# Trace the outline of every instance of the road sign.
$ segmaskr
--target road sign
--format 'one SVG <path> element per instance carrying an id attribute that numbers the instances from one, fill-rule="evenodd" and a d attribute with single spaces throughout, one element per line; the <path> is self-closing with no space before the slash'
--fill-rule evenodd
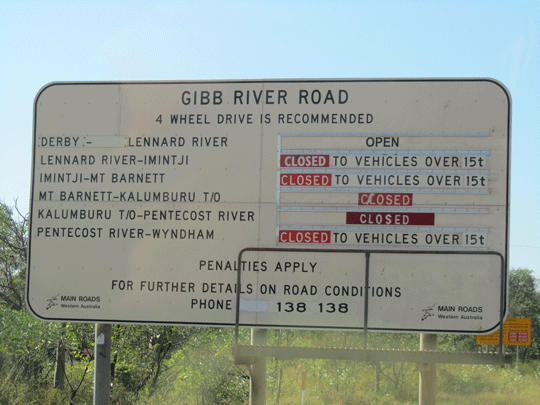
<path id="1" fill-rule="evenodd" d="M 44 320 L 213 325 L 234 325 L 238 269 L 242 275 L 240 319 L 243 325 L 277 327 L 336 328 L 384 330 L 400 330 L 471 333 L 496 329 L 505 304 L 509 186 L 510 95 L 500 83 L 490 79 L 434 79 L 426 80 L 291 80 L 186 82 L 51 83 L 37 94 L 35 105 L 33 171 L 27 301 L 33 313 Z M 245 248 L 275 249 L 271 251 L 245 251 L 240 262 L 237 255 Z"/>
<path id="2" fill-rule="evenodd" d="M 503 332 L 503 345 L 522 346 L 531 346 L 531 318 L 507 318 L 504 323 Z M 481 335 L 477 336 L 477 344 L 486 345 L 500 345 L 500 330 L 498 330 L 488 335 Z"/>

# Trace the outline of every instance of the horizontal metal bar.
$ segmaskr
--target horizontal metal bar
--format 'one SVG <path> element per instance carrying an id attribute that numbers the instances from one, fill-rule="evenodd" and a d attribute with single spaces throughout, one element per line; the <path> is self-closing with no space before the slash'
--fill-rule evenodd
<path id="1" fill-rule="evenodd" d="M 377 361 L 390 362 L 434 363 L 439 364 L 445 363 L 456 364 L 474 364 L 497 365 L 501 364 L 501 355 L 497 353 L 453 352 L 402 350 L 351 349 L 333 348 L 292 347 L 248 346 L 240 345 L 233 349 L 236 364 L 256 364 L 258 358 L 271 357 L 285 360 L 298 358 L 351 360 L 369 362 Z M 512 354 L 503 354 L 502 359 L 505 364 L 512 364 Z"/>
<path id="2" fill-rule="evenodd" d="M 300 149 L 283 149 L 280 151 L 280 155 L 285 155 L 289 154 L 298 155 L 324 155 L 328 154 L 337 155 L 392 155 L 396 156 L 403 155 L 407 156 L 408 155 L 460 155 L 464 156 L 471 155 L 490 156 L 490 150 L 419 150 L 413 149 L 391 150 L 368 150 L 334 149 L 314 149 L 302 148 Z"/>
<path id="3" fill-rule="evenodd" d="M 389 137 L 393 136 L 406 137 L 473 137 L 481 136 L 485 137 L 490 136 L 490 133 L 420 133 L 369 133 L 364 133 L 280 133 L 279 135 L 283 137 L 361 137 L 359 136 L 368 137 Z"/>

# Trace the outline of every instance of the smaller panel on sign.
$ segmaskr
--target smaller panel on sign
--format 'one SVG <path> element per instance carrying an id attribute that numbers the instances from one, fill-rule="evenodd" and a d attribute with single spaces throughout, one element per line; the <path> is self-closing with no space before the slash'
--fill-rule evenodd
<path id="1" fill-rule="evenodd" d="M 499 255 L 398 253 L 390 254 L 373 253 L 370 257 L 370 287 L 368 328 L 373 329 L 399 329 L 404 331 L 425 330 L 436 332 L 458 331 L 462 333 L 472 333 L 495 329 L 500 321 L 500 287 L 501 259 Z"/>
<path id="2" fill-rule="evenodd" d="M 240 301 L 239 324 L 245 326 L 349 329 L 362 329 L 364 324 L 365 270 L 365 254 L 361 253 L 291 251 L 275 250 L 271 251 L 247 251 L 242 253 L 242 261 L 256 261 L 264 264 L 266 271 L 257 273 L 241 273 L 241 285 L 251 285 L 254 293 Z M 334 265 L 339 261 L 339 269 Z"/>

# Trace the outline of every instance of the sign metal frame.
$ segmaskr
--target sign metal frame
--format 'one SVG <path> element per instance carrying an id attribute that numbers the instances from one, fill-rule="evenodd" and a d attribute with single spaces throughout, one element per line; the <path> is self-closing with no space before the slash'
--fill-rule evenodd
<path id="1" fill-rule="evenodd" d="M 369 287 L 370 283 L 370 255 L 385 255 L 401 254 L 410 255 L 493 255 L 500 258 L 500 272 L 501 280 L 503 280 L 506 273 L 506 264 L 503 255 L 499 252 L 494 251 L 482 252 L 458 251 L 449 252 L 447 251 L 424 251 L 406 250 L 397 252 L 393 250 L 357 250 L 313 249 L 275 248 L 246 248 L 241 250 L 238 257 L 239 263 L 246 252 L 298 253 L 323 253 L 328 254 L 351 253 L 366 254 L 366 270 L 365 274 L 364 287 Z M 364 299 L 364 318 L 363 325 L 355 329 L 363 331 L 365 344 L 367 344 L 367 335 L 368 331 L 375 332 L 430 333 L 471 334 L 470 330 L 452 330 L 412 328 L 408 329 L 400 328 L 371 328 L 369 325 L 369 294 L 365 294 Z M 273 328 L 277 327 L 282 328 L 293 327 L 290 325 L 275 325 L 245 324 L 241 322 L 241 296 L 239 287 L 236 294 L 235 337 L 236 344 L 238 347 L 239 335 L 239 328 L 244 326 L 251 327 Z M 506 283 L 502 282 L 500 288 L 500 315 L 499 322 L 491 328 L 483 331 L 485 335 L 497 330 L 504 321 L 506 314 Z M 237 285 L 242 286 L 242 272 L 237 272 Z M 313 330 L 318 328 L 311 326 Z M 351 328 L 343 328 L 349 330 Z"/>
<path id="2" fill-rule="evenodd" d="M 219 81 L 174 81 L 152 82 L 73 82 L 51 83 L 43 87 L 35 98 L 33 131 L 34 135 L 31 195 L 29 232 L 30 232 L 29 243 L 26 298 L 27 306 L 34 315 L 43 320 L 58 321 L 91 322 L 150 324 L 191 324 L 213 326 L 229 326 L 238 327 L 240 322 L 239 314 L 241 283 L 241 271 L 237 271 L 237 283 L 235 295 L 236 316 L 233 317 L 234 322 L 223 322 L 221 318 L 196 320 L 187 321 L 167 319 L 153 319 L 146 316 L 131 318 L 120 315 L 116 315 L 111 318 L 101 313 L 95 315 L 89 310 L 85 316 L 56 315 L 50 316 L 42 309 L 36 307 L 36 299 L 44 300 L 39 292 L 42 287 L 38 284 L 45 278 L 41 274 L 39 278 L 34 278 L 39 271 L 40 263 L 45 256 L 41 254 L 35 256 L 35 253 L 41 245 L 43 239 L 37 238 L 45 236 L 43 228 L 38 235 L 36 228 L 42 220 L 38 216 L 38 209 L 44 206 L 44 202 L 41 202 L 41 192 L 45 193 L 39 175 L 44 167 L 37 158 L 46 153 L 40 151 L 43 146 L 38 139 L 42 136 L 48 136 L 57 138 L 66 137 L 75 129 L 84 145 L 78 150 L 90 155 L 98 146 L 100 151 L 112 151 L 111 155 L 123 150 L 125 154 L 132 153 L 128 147 L 138 141 L 133 136 L 140 136 L 138 132 L 129 132 L 136 127 L 138 117 L 126 119 L 124 116 L 129 109 L 123 110 L 125 103 L 129 104 L 133 111 L 139 111 L 146 102 L 141 101 L 141 97 L 147 89 L 150 94 L 148 100 L 154 101 L 154 95 L 159 94 L 159 89 L 165 89 L 173 95 L 168 96 L 171 101 L 175 94 L 180 95 L 175 89 L 182 89 L 186 92 L 209 91 L 216 89 L 223 92 L 220 96 L 225 100 L 227 96 L 227 91 L 231 92 L 235 89 L 244 89 L 261 88 L 261 96 L 264 88 L 268 100 L 278 101 L 286 93 L 278 93 L 280 88 L 292 91 L 304 88 L 310 90 L 326 87 L 334 91 L 333 95 L 327 94 L 327 99 L 335 97 L 334 101 L 345 99 L 341 89 L 348 89 L 347 86 L 351 86 L 355 91 L 362 92 L 365 86 L 385 86 L 384 91 L 390 102 L 396 101 L 389 98 L 392 92 L 388 90 L 394 87 L 402 92 L 397 100 L 405 105 L 405 100 L 413 100 L 414 95 L 404 94 L 409 90 L 419 98 L 428 98 L 432 95 L 427 96 L 425 90 L 432 91 L 430 86 L 450 88 L 454 85 L 460 87 L 455 96 L 458 101 L 464 98 L 462 93 L 467 91 L 467 85 L 478 86 L 483 86 L 494 91 L 505 100 L 507 115 L 500 120 L 506 122 L 506 128 L 501 128 L 506 134 L 506 140 L 498 140 L 499 156 L 505 156 L 505 163 L 504 167 L 497 162 L 492 161 L 493 166 L 497 171 L 500 181 L 497 185 L 501 200 L 500 206 L 505 208 L 498 208 L 498 221 L 496 229 L 501 243 L 497 242 L 498 250 L 494 250 L 489 246 L 478 251 L 472 250 L 461 250 L 457 248 L 449 248 L 445 250 L 425 249 L 420 246 L 415 250 L 409 250 L 402 247 L 395 249 L 365 248 L 357 248 L 349 246 L 345 248 L 335 245 L 328 249 L 320 249 L 318 245 L 313 244 L 299 249 L 289 242 L 285 243 L 281 240 L 281 232 L 289 232 L 289 236 L 297 232 L 304 232 L 308 234 L 313 230 L 324 229 L 324 233 L 333 230 L 348 230 L 353 225 L 360 227 L 366 225 L 365 218 L 354 213 L 358 211 L 371 212 L 374 216 L 384 213 L 388 213 L 388 223 L 394 227 L 386 229 L 397 229 L 404 217 L 403 212 L 416 212 L 408 207 L 401 209 L 397 207 L 384 207 L 383 211 L 379 207 L 363 206 L 359 203 L 360 207 L 353 210 L 341 207 L 334 207 L 334 212 L 347 211 L 349 222 L 340 228 L 334 225 L 331 220 L 324 219 L 322 228 L 311 223 L 313 217 L 312 212 L 313 203 L 306 203 L 306 208 L 296 207 L 294 198 L 299 195 L 301 201 L 310 201 L 310 193 L 316 194 L 320 189 L 308 190 L 303 184 L 299 187 L 288 184 L 284 186 L 280 183 L 282 174 L 293 173 L 286 179 L 289 180 L 293 174 L 301 179 L 316 182 L 323 176 L 328 176 L 329 170 L 322 168 L 307 168 L 297 167 L 292 169 L 281 166 L 280 161 L 281 156 L 296 154 L 293 144 L 298 141 L 298 151 L 306 147 L 305 139 L 317 139 L 317 145 L 320 144 L 315 152 L 308 150 L 299 153 L 307 156 L 312 155 L 317 156 L 328 152 L 320 152 L 328 149 L 327 145 L 335 140 L 337 146 L 333 150 L 337 153 L 341 152 L 346 153 L 349 144 L 345 137 L 354 137 L 360 135 L 366 138 L 379 136 L 383 140 L 392 136 L 391 130 L 395 130 L 395 134 L 401 134 L 413 146 L 417 144 L 415 140 L 425 140 L 430 134 L 417 129 L 417 132 L 403 132 L 401 127 L 392 128 L 392 118 L 387 118 L 388 122 L 380 125 L 374 130 L 356 131 L 349 129 L 332 133 L 321 131 L 322 125 L 306 128 L 306 132 L 299 131 L 298 126 L 290 125 L 282 127 L 272 121 L 271 135 L 266 134 L 267 138 L 274 135 L 277 142 L 273 145 L 276 149 L 277 165 L 270 174 L 277 182 L 276 193 L 277 197 L 276 208 L 276 224 L 275 233 L 272 237 L 274 242 L 274 246 L 265 239 L 263 243 L 251 248 L 246 248 L 241 251 L 238 258 L 238 263 L 242 263 L 242 254 L 252 251 L 311 252 L 330 252 L 334 253 L 345 252 L 349 253 L 356 252 L 366 254 L 368 264 L 366 274 L 365 286 L 369 285 L 369 255 L 386 254 L 412 254 L 425 255 L 442 254 L 459 255 L 463 254 L 476 255 L 497 255 L 501 258 L 500 287 L 500 306 L 497 310 L 500 315 L 500 323 L 505 319 L 507 304 L 506 295 L 507 291 L 508 253 L 510 193 L 510 145 L 511 123 L 511 99 L 508 90 L 500 83 L 494 79 L 470 78 L 435 78 L 431 79 L 335 79 L 325 80 L 321 79 L 303 80 L 241 80 Z M 404 188 L 389 187 L 383 188 L 359 186 L 352 191 L 349 189 L 336 187 L 337 193 L 360 191 L 359 200 L 365 193 L 364 200 L 368 201 L 368 193 L 376 194 L 384 198 L 394 199 L 401 198 L 412 198 L 412 192 Z M 412 215 L 406 219 L 416 221 L 414 225 L 420 229 L 424 226 L 432 226 L 436 223 L 437 212 L 447 215 L 452 211 L 440 206 L 439 208 L 428 215 L 421 213 Z M 264 104 L 257 106 L 244 105 L 247 99 L 242 99 L 242 105 L 234 107 L 246 112 L 261 111 L 261 138 L 266 128 L 262 122 L 264 113 L 273 114 L 285 110 L 279 110 L 282 106 Z M 482 133 L 473 131 L 465 135 L 459 130 L 455 130 L 456 126 L 450 123 L 448 132 L 439 132 L 440 138 L 462 138 L 466 140 L 475 136 L 480 137 L 490 136 L 489 128 L 482 129 Z M 105 131 L 101 129 L 93 130 L 94 121 L 102 113 L 107 114 L 109 129 Z M 87 110 L 85 100 L 77 100 L 76 89 L 84 89 L 83 96 L 92 96 L 91 102 L 97 105 Z M 194 115 L 198 112 L 203 113 L 199 106 L 192 105 L 186 107 L 186 111 L 192 112 L 195 125 L 200 118 L 202 125 L 207 118 L 205 114 L 203 118 Z M 261 186 L 261 179 L 263 175 L 263 163 L 268 167 L 268 162 L 263 162 L 263 147 L 261 142 L 260 151 L 260 171 L 259 186 Z M 367 312 L 368 308 L 368 298 L 366 293 L 364 312 L 364 332 L 369 329 Z M 65 116 L 68 112 L 75 113 L 76 117 L 68 125 L 64 125 L 60 118 Z M 100 95 L 103 90 L 108 96 L 117 94 L 119 100 L 108 99 L 100 105 Z M 140 179 L 146 182 L 159 180 L 160 173 L 154 173 L 154 179 L 147 173 Z M 476 153 L 480 155 L 486 151 L 478 151 L 474 148 L 464 149 L 457 152 L 472 154 Z M 366 101 L 359 96 L 352 101 L 365 107 L 371 105 Z M 327 111 L 320 109 L 318 105 L 314 106 L 307 92 L 305 100 L 316 111 Z M 477 334 L 479 331 L 447 330 L 444 333 L 464 333 Z M 213 142 L 219 142 L 219 131 L 222 127 L 212 127 L 215 135 Z M 307 218 L 306 224 L 289 221 L 297 215 L 303 219 Z M 65 111 L 54 112 L 55 103 L 66 105 Z M 336 215 L 332 211 L 331 203 L 327 201 L 334 201 L 330 197 L 323 206 L 327 208 L 331 215 Z M 111 108 L 116 102 L 118 106 L 118 115 L 114 116 L 107 108 Z M 63 245 L 55 244 L 48 244 L 58 252 L 63 249 Z M 480 196 L 489 194 L 489 189 L 474 191 Z M 389 117 L 395 113 L 391 110 L 378 109 L 376 113 L 387 112 Z M 416 171 L 421 176 L 430 172 L 425 167 Z M 50 200 L 51 204 L 63 207 L 70 205 L 66 203 L 58 205 L 59 200 Z M 268 201 L 260 199 L 253 202 L 255 205 L 268 204 Z M 210 106 L 206 111 L 219 112 L 219 106 Z M 194 136 L 197 131 L 187 128 L 185 133 Z M 449 99 L 444 108 L 450 105 L 449 109 L 453 108 L 451 98 L 453 97 L 448 95 Z M 484 229 L 480 232 L 491 232 L 489 225 L 484 224 Z M 52 304 L 55 297 L 48 292 L 47 298 Z M 436 150 L 435 154 L 440 153 L 452 156 L 452 151 L 443 152 Z M 231 166 L 233 173 L 241 173 L 237 166 Z M 420 330 L 415 330 L 417 332 L 430 332 L 443 333 L 442 331 Z M 64 93 L 71 97 L 64 103 L 62 98 Z M 170 177 L 169 171 L 161 175 L 161 181 L 165 177 Z M 43 121 L 47 121 L 43 135 L 41 131 Z M 332 190 L 326 190 L 325 198 L 332 195 Z M 415 110 L 410 117 L 416 117 L 421 113 Z M 410 147 L 405 153 L 413 154 L 414 147 Z M 442 95 L 437 93 L 437 102 L 442 101 Z M 51 273 L 48 278 L 54 279 L 59 275 Z M 202 211 L 203 203 L 197 202 L 197 207 Z M 229 104 L 227 112 L 236 112 Z M 58 134 L 51 133 L 55 128 L 58 123 Z M 409 124 L 410 126 L 420 128 L 421 124 Z M 244 241 L 241 247 L 251 245 Z M 423 100 L 424 106 L 430 106 L 427 101 Z M 210 200 L 214 197 L 213 193 L 207 196 Z M 220 155 L 212 154 L 214 160 Z M 382 99 L 376 102 L 383 106 Z M 334 168 L 334 173 L 343 173 Z M 283 201 L 280 200 L 280 193 L 283 193 Z M 107 295 L 96 291 L 96 295 Z M 159 102 L 162 109 L 165 102 Z M 139 208 L 140 215 L 145 208 Z M 378 227 L 369 225 L 373 228 L 376 232 Z M 488 332 L 497 326 L 481 332 Z M 257 95 L 253 89 L 253 95 L 256 99 Z M 108 171 L 104 173 L 107 176 L 112 172 Z M 225 213 L 226 206 L 222 203 L 223 209 Z M 233 256 L 239 251 L 230 252 Z M 419 151 L 426 154 L 431 151 Z M 102 247 L 107 244 L 95 244 Z M 321 328 L 329 328 L 324 325 L 320 325 Z M 117 203 L 114 209 L 118 209 L 119 204 Z M 402 327 L 399 331 L 407 331 Z M 73 88 L 73 94 L 68 92 Z M 218 206 L 215 200 L 214 208 Z M 286 324 L 279 327 L 288 327 Z M 242 93 L 244 98 L 247 93 Z M 226 132 L 231 132 L 230 127 Z M 73 153 L 72 148 L 68 153 Z M 354 119 L 360 120 L 360 116 Z M 470 141 L 474 146 L 474 140 Z M 97 180 L 98 174 L 94 174 Z M 86 205 L 92 206 L 92 202 Z M 307 107 L 303 106 L 305 112 Z M 235 95 L 235 105 L 237 100 Z M 411 105 L 411 109 L 416 108 Z M 53 116 L 48 116 L 53 112 Z M 81 122 L 76 122 L 77 118 Z M 344 145 L 340 149 L 339 145 Z M 116 176 L 121 176 L 121 172 Z M 94 207 L 99 206 L 94 203 Z M 377 87 L 368 87 L 372 89 Z M 440 192 L 444 194 L 445 190 Z M 285 116 L 285 120 L 289 119 Z M 256 215 L 260 215 L 260 211 Z M 275 94 L 270 92 L 275 91 Z"/>

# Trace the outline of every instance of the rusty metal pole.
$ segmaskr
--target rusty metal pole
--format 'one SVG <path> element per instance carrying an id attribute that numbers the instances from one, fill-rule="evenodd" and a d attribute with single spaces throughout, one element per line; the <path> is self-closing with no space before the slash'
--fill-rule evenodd
<path id="1" fill-rule="evenodd" d="M 418 366 L 419 370 L 419 405 L 436 405 L 436 363 L 423 363 Z M 437 335 L 433 334 L 428 334 L 422 333 L 420 336 L 420 351 L 437 351 Z"/>

